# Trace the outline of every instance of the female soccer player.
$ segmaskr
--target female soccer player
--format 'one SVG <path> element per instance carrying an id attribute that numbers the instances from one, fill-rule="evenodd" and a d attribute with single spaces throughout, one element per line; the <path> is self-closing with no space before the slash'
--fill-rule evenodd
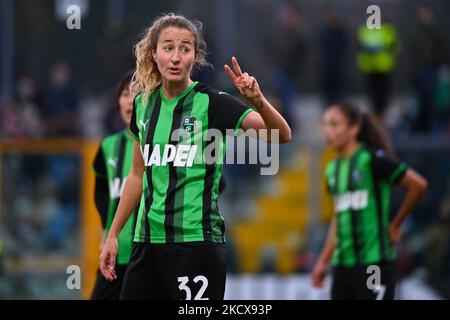
<path id="1" fill-rule="evenodd" d="M 334 268 L 331 299 L 394 299 L 395 287 L 394 246 L 401 238 L 400 225 L 411 212 L 427 187 L 427 181 L 413 170 L 395 159 L 389 144 L 383 133 L 370 116 L 351 103 L 330 106 L 324 114 L 323 121 L 326 140 L 327 144 L 339 152 L 339 156 L 327 165 L 325 175 L 327 190 L 334 199 L 334 216 L 328 234 L 326 242 L 312 273 L 312 283 L 314 287 L 322 287 L 328 265 L 331 259 Z M 389 221 L 390 194 L 392 185 L 397 185 L 406 189 L 406 194 L 402 204 L 393 220 Z"/>
<path id="2" fill-rule="evenodd" d="M 122 187 L 126 180 L 131 168 L 133 153 L 133 139 L 127 129 L 106 137 L 102 141 L 96 155 L 94 162 L 94 171 L 96 176 L 95 189 L 95 203 L 101 218 L 103 230 L 107 234 L 111 226 L 119 201 Z M 91 298 L 97 300 L 111 299 L 115 300 L 119 298 L 125 272 L 130 258 L 137 210 L 131 210 L 133 213 L 127 221 L 123 229 L 118 236 L 118 250 L 117 263 L 115 266 L 116 280 L 111 282 L 106 280 L 98 271 L 96 282 Z M 129 71 L 119 81 L 116 88 L 116 98 L 117 108 L 123 121 L 128 129 L 130 123 L 133 106 L 134 94 L 130 93 L 129 86 L 132 80 L 133 72 Z"/>
<path id="3" fill-rule="evenodd" d="M 100 258 L 100 270 L 107 280 L 114 280 L 117 276 L 114 269 L 117 252 L 117 238 L 130 213 L 140 200 L 140 205 L 135 232 L 133 250 L 121 294 L 121 299 L 223 299 L 225 287 L 226 265 L 224 242 L 224 222 L 217 206 L 218 189 L 221 175 L 225 133 L 230 129 L 258 129 L 279 130 L 279 141 L 272 141 L 283 143 L 291 140 L 291 132 L 287 123 L 263 95 L 255 78 L 242 71 L 235 57 L 231 58 L 233 69 L 226 65 L 225 70 L 240 93 L 258 112 L 253 110 L 224 92 L 212 89 L 204 84 L 192 81 L 190 77 L 194 65 L 205 64 L 205 44 L 196 25 L 183 16 L 168 14 L 156 19 L 136 47 L 137 68 L 132 86 L 138 88 L 142 92 L 135 98 L 130 131 L 135 140 L 132 167 L 111 228 Z M 218 144 L 216 161 L 210 162 L 204 161 L 206 150 L 214 143 Z M 208 141 L 204 139 L 212 128 L 224 135 L 218 141 Z"/>

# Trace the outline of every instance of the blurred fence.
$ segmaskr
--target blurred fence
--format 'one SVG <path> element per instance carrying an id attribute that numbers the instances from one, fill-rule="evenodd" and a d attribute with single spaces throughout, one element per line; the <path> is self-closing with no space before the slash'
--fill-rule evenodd
<path id="1" fill-rule="evenodd" d="M 1 240 L 3 244 L 3 283 L 2 290 L 5 298 L 44 299 L 61 298 L 70 299 L 87 298 L 92 286 L 98 261 L 98 254 L 100 239 L 100 226 L 93 202 L 93 174 L 91 168 L 97 145 L 96 141 L 70 140 L 4 140 L 0 142 L 0 202 Z M 78 265 L 81 269 L 81 290 L 67 290 L 66 281 L 69 275 L 65 272 L 70 265 Z"/>

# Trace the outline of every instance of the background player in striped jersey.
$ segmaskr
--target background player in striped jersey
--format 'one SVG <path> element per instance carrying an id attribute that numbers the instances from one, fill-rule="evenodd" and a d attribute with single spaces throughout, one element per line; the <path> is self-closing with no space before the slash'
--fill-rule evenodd
<path id="1" fill-rule="evenodd" d="M 127 270 L 121 294 L 122 299 L 223 299 L 225 287 L 226 265 L 224 242 L 224 222 L 217 205 L 219 186 L 225 149 L 225 134 L 228 129 L 279 129 L 279 143 L 288 142 L 292 134 L 287 123 L 263 95 L 255 78 L 241 71 L 236 58 L 232 58 L 233 70 L 225 65 L 225 70 L 240 93 L 259 112 L 256 112 L 228 94 L 212 89 L 205 85 L 191 80 L 190 75 L 194 65 L 205 63 L 205 44 L 196 25 L 184 17 L 171 14 L 156 19 L 143 38 L 136 46 L 137 66 L 134 84 L 142 93 L 135 98 L 130 130 L 135 139 L 132 169 L 124 189 L 118 209 L 100 258 L 102 274 L 109 280 L 117 278 L 114 269 L 117 253 L 117 236 L 127 220 L 131 210 L 140 202 L 131 260 Z M 190 162 L 192 154 L 203 159 L 206 150 L 213 142 L 218 144 L 216 162 Z M 212 129 L 218 129 L 224 135 L 217 141 L 205 141 L 201 139 Z M 185 133 L 183 143 L 172 135 L 180 130 Z"/>
<path id="2" fill-rule="evenodd" d="M 96 176 L 95 185 L 95 203 L 101 218 L 101 222 L 105 233 L 102 239 L 102 244 L 106 237 L 116 212 L 123 186 L 130 171 L 132 161 L 133 149 L 133 139 L 127 129 L 126 129 L 115 134 L 107 136 L 102 140 L 94 161 L 94 171 Z M 118 248 L 117 263 L 115 266 L 116 280 L 111 282 L 106 280 L 101 274 L 99 269 L 91 299 L 119 299 L 124 276 L 131 254 L 132 242 L 137 209 L 136 208 L 126 223 L 118 237 Z M 133 72 L 130 71 L 123 75 L 117 85 L 116 92 L 116 98 L 117 108 L 123 121 L 127 128 L 129 127 L 133 106 L 134 94 L 130 92 L 129 88 L 132 78 Z"/>
<path id="3" fill-rule="evenodd" d="M 427 187 L 427 181 L 413 170 L 397 160 L 384 134 L 371 117 L 352 104 L 345 103 L 338 105 L 333 105 L 326 110 L 323 117 L 324 130 L 327 144 L 339 152 L 339 156 L 327 165 L 325 175 L 327 190 L 334 199 L 334 213 L 325 245 L 315 266 L 312 275 L 312 285 L 322 287 L 329 261 L 332 260 L 333 276 L 331 299 L 394 299 L 395 289 L 395 244 L 401 239 L 401 224 L 412 211 Z M 400 207 L 392 221 L 389 217 L 390 195 L 393 184 L 406 189 L 406 194 Z M 381 283 L 368 286 L 368 278 L 370 274 L 367 269 L 369 265 L 377 265 L 381 271 Z"/>

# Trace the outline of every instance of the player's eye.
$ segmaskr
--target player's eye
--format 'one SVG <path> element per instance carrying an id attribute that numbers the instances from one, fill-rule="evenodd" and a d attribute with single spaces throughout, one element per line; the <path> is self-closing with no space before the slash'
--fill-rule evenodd
<path id="1" fill-rule="evenodd" d="M 339 125 L 339 123 L 335 121 L 330 121 L 329 124 L 329 126 L 333 128 L 337 128 Z"/>
<path id="2" fill-rule="evenodd" d="M 169 52 L 174 48 L 171 46 L 165 46 L 164 48 L 163 46 L 163 51 L 168 52 Z"/>
<path id="3" fill-rule="evenodd" d="M 183 53 L 189 53 L 190 52 L 190 48 L 186 47 L 183 47 L 179 50 Z"/>

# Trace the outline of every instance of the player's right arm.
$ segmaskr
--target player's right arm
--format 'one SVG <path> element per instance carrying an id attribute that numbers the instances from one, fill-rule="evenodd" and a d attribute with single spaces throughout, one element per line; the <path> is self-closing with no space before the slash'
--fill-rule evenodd
<path id="1" fill-rule="evenodd" d="M 133 150 L 133 160 L 131 169 L 125 184 L 117 210 L 107 238 L 104 245 L 100 258 L 100 271 L 106 279 L 111 281 L 115 279 L 116 275 L 114 270 L 118 248 L 118 236 L 131 214 L 138 204 L 142 193 L 142 181 L 145 167 L 140 150 L 140 144 L 135 140 Z"/>
<path id="2" fill-rule="evenodd" d="M 331 259 L 335 245 L 336 223 L 336 215 L 333 215 L 333 218 L 329 228 L 327 237 L 326 242 L 316 263 L 312 272 L 311 279 L 313 287 L 319 288 L 323 287 L 324 280 L 325 278 L 329 263 Z"/>

